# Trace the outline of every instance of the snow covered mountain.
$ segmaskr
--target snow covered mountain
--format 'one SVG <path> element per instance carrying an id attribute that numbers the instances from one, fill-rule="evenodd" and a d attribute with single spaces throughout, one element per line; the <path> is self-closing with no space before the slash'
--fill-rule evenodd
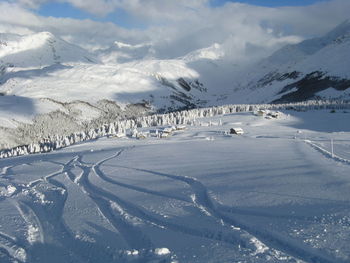
<path id="1" fill-rule="evenodd" d="M 236 100 L 253 102 L 278 102 L 301 101 L 314 98 L 333 99 L 350 99 L 350 74 L 349 70 L 350 64 L 350 21 L 345 21 L 329 33 L 322 37 L 306 40 L 298 44 L 285 46 L 247 71 L 236 84 L 235 91 Z"/>
<path id="2" fill-rule="evenodd" d="M 261 103 L 299 101 L 316 98 L 350 99 L 350 93 L 350 64 L 350 24 L 349 20 L 322 37 L 307 40 L 295 45 L 288 45 L 258 63 L 246 68 L 227 58 L 222 44 L 217 43 L 205 48 L 193 51 L 184 56 L 167 60 L 154 58 L 153 48 L 151 44 L 132 45 L 116 41 L 111 48 L 92 53 L 45 32 L 23 36 L 0 33 L 0 138 L 0 147 L 17 145 L 23 143 L 28 143 L 28 129 L 33 135 L 42 130 L 42 126 L 55 127 L 57 134 L 71 133 L 97 123 L 109 122 L 114 119 L 134 116 L 151 111 L 170 111 L 179 109 L 235 103 Z"/>
<path id="3" fill-rule="evenodd" d="M 43 32 L 37 34 L 22 36 L 7 34 L 0 34 L 0 138 L 0 148 L 5 146 L 16 145 L 27 142 L 28 133 L 24 130 L 42 130 L 39 126 L 56 127 L 57 133 L 62 134 L 80 130 L 94 122 L 108 122 L 112 119 L 135 116 L 151 110 L 162 110 L 166 111 L 184 108 L 191 108 L 205 105 L 206 90 L 200 81 L 198 72 L 187 65 L 183 59 L 159 60 L 145 57 L 149 47 L 143 46 L 133 46 L 117 42 L 108 52 L 93 54 L 83 49 L 56 37 L 50 33 Z M 31 125 L 40 125 L 36 128 L 28 127 Z M 120 59 L 123 53 L 124 59 L 123 64 Z M 66 125 L 56 125 L 60 122 Z"/>
<path id="4" fill-rule="evenodd" d="M 78 62 L 83 63 L 91 63 L 96 62 L 96 58 L 80 47 L 70 44 L 48 32 L 43 32 L 35 34 L 23 36 L 11 34 L 0 34 L 0 63 L 14 67 L 28 68 L 31 67 L 35 68 L 48 66 L 53 64 L 62 63 Z"/>
<path id="5" fill-rule="evenodd" d="M 202 104 L 200 94 L 205 90 L 201 88 L 202 84 L 198 80 L 198 73 L 186 65 L 185 61 L 181 59 L 163 60 L 154 59 L 149 56 L 151 45 L 142 45 L 134 46 L 118 42 L 109 49 L 92 54 L 85 50 L 56 37 L 50 33 L 44 32 L 26 36 L 0 34 L 0 75 L 0 92 L 4 95 L 14 95 L 34 99 L 49 98 L 64 103 L 79 100 L 92 103 L 105 99 L 116 101 L 119 105 L 123 106 L 134 103 L 146 102 L 151 104 L 158 109 L 173 109 L 198 106 Z"/>

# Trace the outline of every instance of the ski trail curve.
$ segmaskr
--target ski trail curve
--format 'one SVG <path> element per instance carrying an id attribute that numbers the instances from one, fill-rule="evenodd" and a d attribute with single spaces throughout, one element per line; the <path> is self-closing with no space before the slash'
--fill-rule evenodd
<path id="1" fill-rule="evenodd" d="M 71 164 L 75 161 L 77 160 L 78 156 L 75 156 L 66 163 L 50 162 L 61 166 L 61 170 L 60 168 L 57 172 L 54 172 L 50 174 L 36 180 L 29 182 L 26 186 L 30 188 L 33 187 L 39 183 L 44 181 L 48 181 L 51 178 L 53 178 L 64 173 L 69 169 L 71 168 Z"/>
<path id="2" fill-rule="evenodd" d="M 253 244 L 248 244 L 246 245 L 241 242 L 240 236 L 236 233 L 225 233 L 225 231 L 219 230 L 215 231 L 205 228 L 194 228 L 170 222 L 165 221 L 153 215 L 147 211 L 143 209 L 132 203 L 126 201 L 117 196 L 98 187 L 91 184 L 88 179 L 87 175 L 83 176 L 80 176 L 78 181 L 84 185 L 84 191 L 89 194 L 96 195 L 112 201 L 121 209 L 122 213 L 125 213 L 131 217 L 139 218 L 141 222 L 148 223 L 155 226 L 160 228 L 167 229 L 189 235 L 202 238 L 204 237 L 212 240 L 219 241 L 243 247 L 249 246 L 249 247 L 253 248 Z M 90 165 L 82 164 L 82 168 L 88 169 L 84 172 L 87 174 L 94 165 Z M 103 160 L 110 160 L 117 155 L 114 155 L 107 158 Z M 101 163 L 100 160 L 97 164 Z M 78 161 L 81 159 L 80 157 Z"/>
<path id="3" fill-rule="evenodd" d="M 120 166 L 118 167 L 149 173 L 183 182 L 190 186 L 194 193 L 192 199 L 196 206 L 207 215 L 211 215 L 225 223 L 239 228 L 249 235 L 248 239 L 245 233 L 240 236 L 245 246 L 249 246 L 251 242 L 252 238 L 257 238 L 269 246 L 275 249 L 283 252 L 291 256 L 308 262 L 323 263 L 331 263 L 335 262 L 335 259 L 323 251 L 310 247 L 304 244 L 300 244 L 294 239 L 280 235 L 277 233 L 271 233 L 257 229 L 247 224 L 234 219 L 233 217 L 225 215 L 218 209 L 216 207 L 209 195 L 207 189 L 200 181 L 195 178 L 185 176 L 168 174 L 150 170 Z M 347 263 L 337 259 L 337 263 Z"/>
<path id="4" fill-rule="evenodd" d="M 8 258 L 12 258 L 14 262 L 18 261 L 19 262 L 25 262 L 28 260 L 28 256 L 26 251 L 24 247 L 14 238 L 9 236 L 4 233 L 0 232 L 0 249 L 6 254 Z"/>
<path id="5" fill-rule="evenodd" d="M 55 255 L 59 258 L 61 257 L 62 262 L 66 261 L 68 256 L 75 260 L 73 261 L 78 263 L 88 262 L 88 255 L 84 254 L 82 248 L 84 244 L 79 243 L 66 225 L 63 218 L 63 211 L 68 196 L 68 192 L 65 185 L 54 179 L 54 177 L 66 172 L 77 157 L 74 157 L 66 163 L 61 164 L 61 169 L 57 172 L 52 173 L 37 180 L 31 182 L 24 186 L 22 190 L 23 195 L 19 196 L 16 207 L 27 224 L 27 240 L 28 254 L 40 262 L 44 262 L 50 258 L 50 253 L 55 253 L 58 248 L 67 252 Z M 49 255 L 40 251 L 50 249 Z M 52 252 L 51 247 L 57 247 Z"/>
<path id="6" fill-rule="evenodd" d="M 96 164 L 92 165 L 92 169 L 95 174 L 96 175 L 103 180 L 109 183 L 132 190 L 161 197 L 163 197 L 180 201 L 187 202 L 191 202 L 191 199 L 187 197 L 183 197 L 179 196 L 155 191 L 145 188 L 120 182 L 107 176 L 104 172 L 102 172 L 100 167 L 106 162 L 115 158 L 119 157 L 126 149 L 121 150 L 115 154 L 103 160 L 96 163 Z"/>
<path id="7" fill-rule="evenodd" d="M 91 184 L 88 177 L 92 168 L 82 163 L 77 163 L 75 167 L 79 167 L 82 171 L 80 175 L 76 176 L 69 170 L 67 171 L 67 175 L 70 180 L 80 186 L 85 193 L 92 199 L 97 206 L 102 215 L 106 218 L 115 229 L 120 233 L 131 248 L 138 249 L 143 249 L 147 248 L 151 249 L 153 246 L 151 240 L 142 233 L 140 229 L 129 222 L 128 219 L 132 217 L 124 210 L 118 204 L 120 200 L 116 198 L 111 194 Z"/>

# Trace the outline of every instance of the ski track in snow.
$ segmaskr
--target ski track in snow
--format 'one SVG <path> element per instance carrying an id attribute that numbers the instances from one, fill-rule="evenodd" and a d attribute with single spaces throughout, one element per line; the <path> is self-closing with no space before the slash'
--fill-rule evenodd
<path id="1" fill-rule="evenodd" d="M 25 250 L 19 243 L 16 239 L 5 234 L 0 232 L 0 250 L 4 253 L 10 258 L 14 261 L 16 260 L 20 262 L 25 262 L 27 259 L 27 254 Z"/>
<path id="2" fill-rule="evenodd" d="M 26 189 L 34 189 L 42 183 L 51 184 L 54 188 L 61 189 L 62 195 L 60 201 L 56 198 L 54 212 L 45 210 L 45 206 L 31 202 L 19 201 L 17 207 L 28 225 L 28 240 L 29 244 L 44 243 L 53 238 L 61 237 L 61 243 L 71 250 L 75 248 L 73 236 L 66 227 L 62 219 L 63 208 L 67 197 L 65 185 L 53 179 L 56 176 L 64 174 L 74 183 L 78 185 L 94 202 L 103 216 L 120 232 L 131 248 L 140 250 L 145 249 L 154 249 L 152 242 L 135 223 L 135 220 L 142 224 L 147 224 L 194 236 L 201 237 L 236 245 L 252 251 L 252 255 L 265 252 L 270 249 L 283 252 L 296 258 L 311 262 L 330 263 L 333 259 L 311 248 L 305 248 L 305 244 L 299 246 L 292 240 L 286 242 L 286 237 L 281 238 L 276 235 L 262 231 L 236 221 L 230 216 L 226 216 L 223 212 L 230 212 L 234 217 L 234 209 L 224 208 L 214 204 L 208 193 L 208 189 L 197 179 L 186 176 L 167 174 L 155 171 L 121 166 L 119 167 L 148 173 L 158 176 L 167 178 L 187 184 L 192 190 L 192 195 L 182 197 L 160 193 L 152 190 L 119 182 L 110 178 L 101 170 L 101 166 L 106 162 L 120 156 L 127 148 L 121 150 L 114 154 L 93 164 L 82 162 L 83 156 L 79 155 L 74 157 L 65 164 L 54 162 L 61 167 L 58 171 L 28 183 L 26 187 L 22 187 L 22 191 Z M 219 231 L 190 227 L 165 221 L 148 211 L 92 184 L 89 179 L 91 173 L 106 182 L 139 192 L 177 200 L 190 203 L 206 216 L 214 217 L 218 223 Z M 11 257 L 21 260 L 21 256 L 15 255 L 24 248 L 17 246 L 15 241 L 0 235 L 2 247 L 13 247 L 6 250 Z M 81 169 L 80 175 L 71 171 L 77 167 Z M 23 252 L 22 260 L 24 262 L 27 253 Z M 82 255 L 77 251 L 73 251 L 75 255 Z M 45 198 L 40 201 L 45 202 Z"/>
<path id="3" fill-rule="evenodd" d="M 52 178 L 66 172 L 66 170 L 70 169 L 70 164 L 78 157 L 74 157 L 65 164 L 60 164 L 61 169 L 40 179 L 28 183 L 25 191 L 30 191 L 30 199 L 18 202 L 17 208 L 19 209 L 22 216 L 28 224 L 28 241 L 31 245 L 35 244 L 58 243 L 63 246 L 65 250 L 75 252 L 73 258 L 78 262 L 86 262 L 81 258 L 77 257 L 77 255 L 84 255 L 84 253 L 79 253 L 76 249 L 74 237 L 70 231 L 66 226 L 62 218 L 63 210 L 68 194 L 64 185 Z M 41 184 L 45 185 L 49 184 L 48 188 L 43 188 L 44 192 L 42 193 L 40 188 Z M 34 254 L 41 252 L 39 251 L 29 251 Z"/>
<path id="4" fill-rule="evenodd" d="M 284 236 L 279 236 L 278 233 L 271 233 L 265 232 L 235 220 L 231 217 L 224 215 L 221 211 L 217 209 L 209 195 L 205 186 L 199 180 L 187 176 L 173 175 L 166 174 L 149 170 L 132 168 L 126 167 L 122 167 L 141 171 L 183 182 L 189 185 L 192 189 L 194 194 L 194 198 L 192 198 L 194 205 L 202 212 L 206 215 L 215 217 L 219 221 L 226 223 L 234 229 L 240 229 L 236 235 L 236 240 L 239 240 L 241 246 L 246 247 L 252 247 L 252 241 L 257 238 L 261 240 L 270 247 L 287 254 L 305 261 L 325 263 L 330 263 L 334 262 L 334 259 L 321 251 L 309 247 L 305 248 L 305 244 L 299 245 L 291 239 L 289 240 Z"/>
<path id="5" fill-rule="evenodd" d="M 93 166 L 89 166 L 80 162 L 81 157 L 76 165 L 81 168 L 82 172 L 78 177 L 75 177 L 75 174 L 69 171 L 68 175 L 70 179 L 81 187 L 83 191 L 89 195 L 91 199 L 95 202 L 101 213 L 115 228 L 118 231 L 122 234 L 124 238 L 130 246 L 130 247 L 138 249 L 147 248 L 151 248 L 152 244 L 150 240 L 135 226 L 130 223 L 128 219 L 132 218 L 124 208 L 117 209 L 113 209 L 113 206 L 120 208 L 122 201 L 118 197 L 96 186 L 92 185 L 88 177 L 89 177 L 91 171 Z M 115 215 L 115 211 L 119 213 L 119 216 Z"/>
<path id="6" fill-rule="evenodd" d="M 134 218 L 138 218 L 141 222 L 150 224 L 157 227 L 169 229 L 178 232 L 198 237 L 204 237 L 218 241 L 222 241 L 231 244 L 238 245 L 240 241 L 238 236 L 233 234 L 227 234 L 219 232 L 214 232 L 207 229 L 197 229 L 164 221 L 147 211 L 117 196 L 92 185 L 87 178 L 91 170 L 98 176 L 106 181 L 110 181 L 106 175 L 100 171 L 99 166 L 105 162 L 120 155 L 122 151 L 110 157 L 100 161 L 93 165 L 80 164 L 79 166 L 85 171 L 84 175 L 79 177 L 78 183 L 83 186 L 84 191 L 90 195 L 97 203 L 102 199 L 106 199 L 117 204 L 123 217 Z M 138 248 L 141 234 L 139 233 L 131 234 L 130 228 L 129 227 L 124 236 L 128 241 L 128 243 L 134 247 Z M 122 224 L 120 229 L 117 224 L 114 218 L 110 213 L 106 212 L 106 205 L 98 205 L 102 213 L 112 224 L 116 226 L 116 229 L 123 231 L 126 226 Z M 150 241 L 142 244 L 140 248 L 151 247 Z M 142 188 L 141 192 L 155 193 L 152 191 L 146 191 Z M 132 190 L 140 191 L 140 189 L 134 188 Z M 117 185 L 124 187 L 122 183 Z M 155 195 L 164 196 L 158 193 Z M 117 183 L 114 179 L 112 183 Z M 126 188 L 130 188 L 128 185 Z"/>
<path id="7" fill-rule="evenodd" d="M 98 258 L 107 262 L 146 262 L 153 259 L 156 251 L 164 251 L 157 248 L 147 230 L 152 228 L 169 230 L 181 234 L 227 244 L 235 247 L 253 257 L 259 254 L 290 261 L 319 263 L 346 262 L 339 258 L 335 258 L 326 251 L 315 248 L 292 237 L 259 228 L 247 222 L 243 222 L 235 217 L 239 209 L 221 204 L 211 197 L 210 190 L 197 178 L 184 175 L 167 173 L 154 170 L 126 166 L 117 163 L 124 152 L 133 150 L 134 146 L 121 148 L 101 159 L 93 162 L 84 161 L 85 154 L 71 155 L 69 160 L 62 162 L 53 161 L 48 158 L 44 162 L 58 167 L 55 171 L 23 185 L 13 180 L 14 169 L 22 165 L 32 165 L 33 163 L 17 163 L 3 167 L 0 171 L 1 200 L 10 200 L 15 206 L 26 225 L 27 231 L 25 238 L 15 238 L 7 234 L 0 232 L 0 258 L 5 257 L 11 262 L 44 262 L 59 248 L 67 253 L 57 254 L 56 262 L 67 262 L 68 258 L 71 262 L 93 262 Z M 78 240 L 63 218 L 64 210 L 69 193 L 65 184 L 57 177 L 64 178 L 72 184 L 77 186 L 96 206 L 100 214 L 115 230 L 125 241 L 133 252 L 126 253 L 136 256 L 131 260 L 118 252 L 108 253 L 86 242 Z M 172 200 L 195 208 L 202 218 L 216 222 L 207 227 L 185 224 L 168 220 L 157 213 L 122 197 L 117 191 L 112 192 L 94 183 L 94 179 L 102 180 L 104 183 L 166 200 Z M 103 165 L 113 160 L 113 166 L 122 170 L 126 169 L 174 181 L 190 190 L 188 194 L 156 191 L 138 185 L 126 183 L 118 180 L 114 173 L 119 173 L 119 169 L 114 169 L 111 175 L 103 170 Z M 328 157 L 332 157 L 331 153 L 311 141 L 304 142 Z M 300 217 L 280 214 L 274 216 L 278 218 L 287 219 L 292 217 L 296 220 L 311 221 L 315 222 L 315 218 Z M 166 255 L 158 255 L 157 262 L 170 262 L 173 255 L 168 249 Z M 36 261 L 43 249 L 50 249 L 46 256 Z M 333 155 L 335 160 L 345 163 L 350 161 Z M 259 216 L 270 216 L 261 212 Z M 149 251 L 154 251 L 154 256 L 150 255 Z M 321 201 L 324 199 L 309 197 Z"/>
<path id="8" fill-rule="evenodd" d="M 66 257 L 60 258 L 56 258 L 54 262 L 64 261 L 69 259 L 75 262 L 90 262 L 87 254 L 85 259 L 80 256 L 86 254 L 85 249 L 76 245 L 76 240 L 70 231 L 66 226 L 62 218 L 64 205 L 67 199 L 67 190 L 63 184 L 53 179 L 54 177 L 67 172 L 71 168 L 71 164 L 79 157 L 76 156 L 64 164 L 53 162 L 61 166 L 60 170 L 34 181 L 30 182 L 26 185 L 16 186 L 22 190 L 17 192 L 25 193 L 25 198 L 17 202 L 15 206 L 19 211 L 22 217 L 27 224 L 27 240 L 21 242 L 24 243 L 24 248 L 20 247 L 14 251 L 23 251 L 23 259 L 13 256 L 14 252 L 8 253 L 13 257 L 21 262 L 26 262 L 31 259 L 27 257 L 31 254 L 35 255 L 43 253 L 39 250 L 47 248 L 44 244 L 55 243 L 59 246 L 63 246 L 63 250 L 68 251 Z M 41 184 L 45 185 L 49 184 L 48 188 L 44 188 L 45 192 L 43 194 L 39 188 Z M 47 199 L 47 194 L 53 194 L 51 201 Z M 53 255 L 47 254 L 48 260 Z M 17 242 L 13 243 L 12 247 L 15 247 Z M 0 246 L 4 243 L 0 241 Z M 72 253 L 70 258 L 68 253 Z M 46 262 L 44 260 L 39 262 Z"/>
<path id="9" fill-rule="evenodd" d="M 239 239 L 239 245 L 243 247 L 249 247 L 253 250 L 252 241 L 257 237 L 264 241 L 268 245 L 302 260 L 314 262 L 329 263 L 333 262 L 333 260 L 330 256 L 310 247 L 305 249 L 305 245 L 299 246 L 292 240 L 286 241 L 286 237 L 279 237 L 276 232 L 274 235 L 254 228 L 236 221 L 231 217 L 225 215 L 217 209 L 209 195 L 206 187 L 201 182 L 194 178 L 186 176 L 174 175 L 167 174 L 149 170 L 132 168 L 120 166 L 122 168 L 132 169 L 164 177 L 183 182 L 189 185 L 194 193 L 191 197 L 194 206 L 207 216 L 214 216 L 219 222 L 223 222 L 233 227 L 233 229 L 243 229 L 233 235 L 234 239 L 229 241 L 227 239 L 224 233 L 221 234 L 225 237 L 218 239 L 218 240 L 235 244 Z M 157 225 L 162 225 L 166 228 L 192 235 L 197 235 L 216 239 L 215 237 L 218 233 L 208 233 L 202 234 L 199 232 L 164 222 L 149 215 L 138 208 L 133 210 L 141 220 L 153 222 Z M 100 169 L 100 167 L 103 163 L 119 156 L 124 151 L 122 150 L 115 154 L 98 162 L 91 167 L 94 173 L 107 182 L 138 191 L 159 195 L 160 194 L 153 191 L 148 191 L 120 183 L 107 177 Z M 129 209 L 135 206 L 124 201 L 123 202 Z M 188 201 L 188 198 L 184 197 L 182 200 Z"/>

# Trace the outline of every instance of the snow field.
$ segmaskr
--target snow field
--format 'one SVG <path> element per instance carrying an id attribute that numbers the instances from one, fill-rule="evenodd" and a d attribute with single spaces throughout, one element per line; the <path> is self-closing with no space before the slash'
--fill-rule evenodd
<path id="1" fill-rule="evenodd" d="M 162 114 L 157 114 L 122 120 L 118 120 L 87 131 L 76 132 L 67 136 L 63 136 L 58 134 L 52 134 L 58 123 L 50 123 L 54 127 L 49 127 L 44 123 L 44 127 L 39 125 L 40 132 L 44 131 L 49 134 L 39 142 L 33 142 L 28 145 L 23 145 L 7 149 L 0 151 L 0 158 L 24 155 L 42 152 L 47 152 L 69 146 L 73 144 L 106 136 L 122 137 L 126 136 L 127 128 L 131 137 L 144 138 L 148 136 L 167 137 L 173 130 L 177 129 L 181 130 L 184 124 L 191 125 L 209 126 L 216 125 L 222 125 L 222 121 L 216 122 L 196 122 L 196 118 L 205 117 L 211 117 L 227 113 L 244 112 L 250 111 L 259 116 L 258 111 L 262 111 L 264 116 L 269 119 L 278 118 L 280 113 L 275 110 L 290 109 L 298 111 L 305 111 L 315 109 L 331 109 L 333 113 L 337 110 L 344 110 L 343 112 L 350 107 L 348 102 L 339 101 L 335 102 L 329 101 L 307 101 L 307 102 L 283 104 L 259 104 L 227 105 L 205 108 L 187 110 Z M 137 128 L 157 126 L 158 125 L 172 125 L 169 127 L 164 127 L 160 130 L 152 130 L 145 133 L 137 131 Z M 74 126 L 74 122 L 68 124 Z M 35 133 L 35 130 L 30 132 L 29 133 Z"/>
<path id="2" fill-rule="evenodd" d="M 325 110 L 304 112 L 285 111 L 279 119 L 268 119 L 248 113 L 238 113 L 215 117 L 198 118 L 196 122 L 209 125 L 187 126 L 186 130 L 173 132 L 172 136 L 165 139 L 150 137 L 140 141 L 135 138 L 102 138 L 95 141 L 74 145 L 55 152 L 0 160 L 0 204 L 1 208 L 0 227 L 0 259 L 5 262 L 221 262 L 347 262 L 350 257 L 349 243 L 350 225 L 349 189 L 350 185 L 349 164 L 327 157 L 303 141 L 304 133 L 311 142 L 331 134 L 335 141 L 342 140 L 342 145 L 350 145 L 348 114 L 340 112 L 334 113 Z M 238 136 L 225 134 L 232 126 L 244 128 L 244 135 Z M 313 130 L 307 126 L 312 121 Z"/>

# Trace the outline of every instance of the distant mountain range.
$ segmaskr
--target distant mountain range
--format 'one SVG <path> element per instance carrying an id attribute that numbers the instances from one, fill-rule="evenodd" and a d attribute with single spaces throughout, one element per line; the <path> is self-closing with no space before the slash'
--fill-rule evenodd
<path id="1" fill-rule="evenodd" d="M 34 116 L 55 115 L 57 120 L 63 119 L 70 122 L 71 131 L 97 121 L 101 122 L 118 117 L 137 115 L 147 111 L 170 111 L 178 109 L 208 106 L 233 103 L 267 103 L 301 101 L 311 99 L 350 99 L 350 22 L 346 21 L 324 36 L 304 41 L 298 44 L 285 46 L 270 56 L 248 67 L 242 68 L 226 58 L 224 50 L 218 43 L 206 48 L 194 51 L 182 57 L 164 60 L 155 58 L 152 44 L 132 45 L 116 41 L 111 48 L 90 52 L 63 40 L 48 32 L 22 36 L 11 34 L 0 34 L 0 96 L 0 136 L 4 142 L 15 142 L 18 136 L 26 137 L 23 125 L 32 125 Z M 20 129 L 23 134 L 13 134 L 13 129 Z"/>
<path id="2" fill-rule="evenodd" d="M 247 70 L 235 87 L 235 97 L 242 102 L 287 102 L 302 101 L 310 99 L 350 99 L 350 21 L 346 21 L 324 36 L 317 38 L 306 40 L 298 44 L 285 46 L 267 58 L 261 61 L 253 67 Z"/>

